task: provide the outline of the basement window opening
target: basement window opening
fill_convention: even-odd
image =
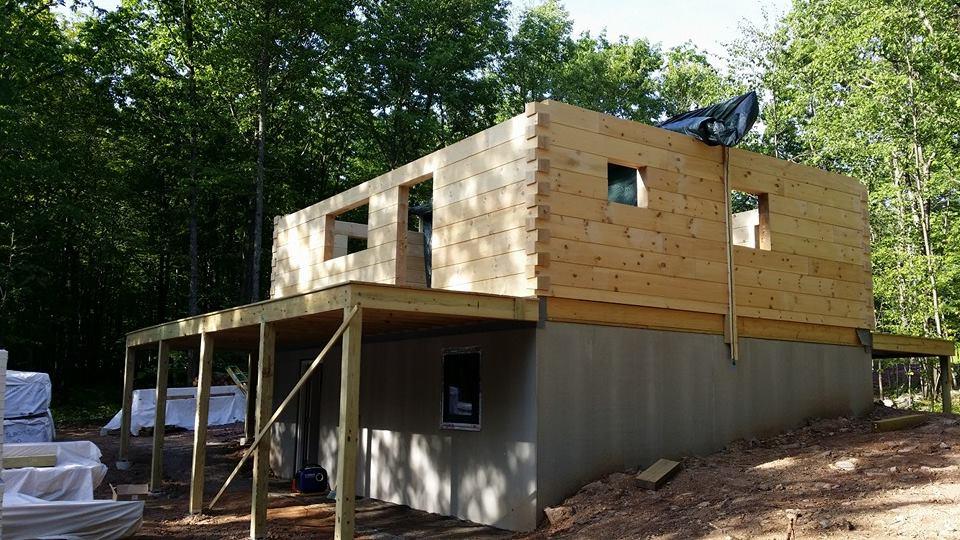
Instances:
[[[647,194],[643,178],[646,169],[610,163],[608,163],[607,171],[608,189],[608,202],[638,207],[647,207]]]
[[[442,417],[441,428],[479,431],[481,423],[481,396],[480,375],[481,351],[477,348],[449,349],[443,352],[442,361],[443,380],[442,385]]]
[[[769,223],[769,210],[768,195],[764,193],[755,194],[732,190],[730,199],[731,205],[731,236],[733,245],[762,250],[771,250]]]

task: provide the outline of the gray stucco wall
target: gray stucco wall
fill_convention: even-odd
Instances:
[[[864,348],[751,339],[741,339],[741,360],[734,366],[721,336],[563,323],[548,323],[537,332],[538,444],[538,510],[558,503],[585,484],[610,472],[649,465],[659,458],[708,453],[719,449],[732,440],[774,432],[792,427],[808,417],[862,414],[871,407],[870,357]]]
[[[536,526],[536,401],[535,330],[530,328],[368,343],[362,345],[361,399],[360,404],[361,445],[358,475],[358,492],[378,499],[513,530],[530,530]],[[481,347],[482,425],[480,432],[441,429],[442,351],[445,347]],[[340,351],[331,351],[323,368],[321,397],[312,417],[320,431],[318,460],[330,473],[334,485],[337,477],[336,464],[340,365]],[[271,466],[280,476],[291,477],[296,465],[296,411],[292,411],[281,419],[274,431]],[[314,357],[317,351],[288,351],[277,355],[276,404],[289,392],[299,376],[300,360]]]

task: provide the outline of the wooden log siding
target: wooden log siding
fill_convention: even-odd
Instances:
[[[548,101],[529,104],[521,115],[317,204],[276,220],[272,293],[276,298],[351,280],[424,285],[422,235],[402,233],[407,187],[433,178],[434,230],[432,239],[433,287],[516,296],[540,296],[706,314],[713,322],[728,311],[723,151],[679,134],[560,103]],[[866,188],[851,178],[733,148],[729,164],[731,189],[765,196],[762,216],[756,211],[736,216],[733,248],[736,309],[742,328],[752,334],[801,335],[804,327],[874,328]],[[647,197],[642,208],[607,201],[607,163],[639,168]],[[357,226],[335,223],[335,215],[369,202],[368,249],[345,256],[345,235],[357,233]],[[761,321],[779,322],[787,326],[777,331]]]
[[[423,234],[406,232],[407,188],[417,183],[433,178],[434,223],[432,287],[518,296],[531,296],[527,280],[527,194],[537,186],[527,187],[528,127],[538,118],[523,114],[298,212],[275,219],[271,297],[282,297],[350,281],[364,281],[393,284],[425,285]],[[363,232],[355,225],[333,221],[337,214],[369,203],[368,223]],[[345,237],[363,234],[367,239],[367,249],[349,255],[345,251]]]
[[[548,120],[536,124],[536,159],[547,162],[544,172],[538,174],[538,202],[547,208],[535,224],[538,231],[538,276],[551,286],[538,291],[539,295],[722,315],[727,305],[722,151],[675,133],[548,100],[531,106],[537,115]],[[765,230],[770,250],[756,248],[756,230],[746,230],[760,225],[757,211],[737,217],[734,250],[737,313],[740,318],[851,328],[874,328],[866,188],[851,178],[733,148],[730,152],[730,183],[733,190],[766,195]],[[643,209],[607,202],[607,163],[641,168],[649,202]]]

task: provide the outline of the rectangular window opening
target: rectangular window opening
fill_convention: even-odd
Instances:
[[[732,190],[731,195],[731,220],[732,244],[753,249],[770,250],[771,246],[769,226],[769,218],[768,197],[766,193],[755,194]]]
[[[334,241],[333,258],[339,257],[359,252],[367,249],[369,204],[368,203],[342,213],[336,217],[334,225]]]
[[[410,187],[408,197],[409,205],[408,230],[408,244],[406,258],[406,279],[408,284],[421,286],[430,287],[432,279],[432,259],[433,187],[432,176]]]
[[[443,352],[442,361],[443,378],[442,385],[442,414],[441,428],[479,431],[481,424],[481,386],[480,375],[481,351],[476,347],[466,349],[448,349]]]
[[[647,207],[647,192],[644,182],[645,169],[621,165],[608,162],[607,172],[608,188],[608,202],[644,208]]]

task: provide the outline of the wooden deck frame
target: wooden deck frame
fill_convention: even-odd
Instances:
[[[956,345],[954,341],[942,339],[878,333],[872,333],[869,345],[871,349],[873,358],[881,359],[886,358],[914,358],[933,357],[938,358],[940,371],[943,374],[949,373],[951,358],[956,354],[955,349]],[[952,415],[952,382],[951,377],[941,377],[941,394],[942,412],[946,415]]]
[[[359,363],[361,335],[395,332],[397,323],[408,323],[421,330],[503,321],[531,325],[539,320],[539,302],[535,299],[381,284],[349,282],[345,284],[182,319],[130,332],[127,336],[123,417],[127,420],[121,438],[125,450],[129,448],[129,427],[136,353],[141,349],[159,347],[158,372],[165,367],[171,349],[201,348],[201,360],[189,506],[191,514],[203,511],[203,476],[213,347],[258,350],[256,421],[258,428],[271,415],[275,351],[285,332],[290,341],[284,345],[307,345],[296,341],[305,327],[312,345],[325,340],[328,321],[341,322],[344,313],[355,306],[367,313],[371,325],[356,316],[344,333],[343,361],[345,366],[341,387],[342,399],[346,405],[341,407],[340,458],[344,470],[352,470],[356,461],[358,421]],[[258,445],[255,452],[250,538],[263,538],[266,534],[267,487],[269,444]],[[355,487],[350,487],[349,474],[338,488],[336,538],[352,538],[354,529],[353,502]],[[162,461],[162,433],[155,431],[151,469],[151,485],[155,490],[160,484]],[[158,373],[158,399],[165,393],[165,378]]]

